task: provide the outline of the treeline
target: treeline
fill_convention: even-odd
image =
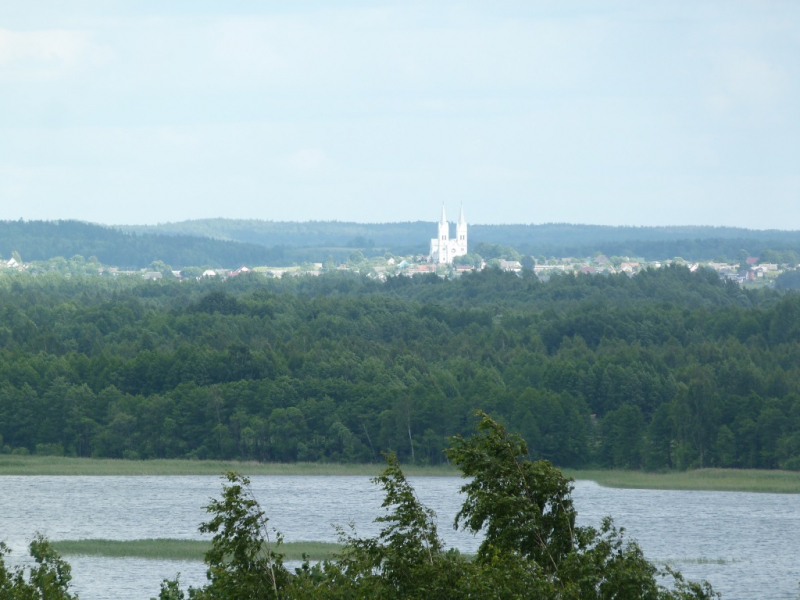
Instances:
[[[607,255],[641,257],[648,261],[680,257],[689,260],[708,260],[715,259],[736,260],[743,250],[751,256],[760,256],[763,252],[784,253],[794,253],[794,259],[800,252],[800,231],[752,230],[742,228],[698,226],[644,227],[584,225],[580,224],[551,223],[539,225],[476,225],[470,228],[471,238],[476,241],[513,246],[518,252],[535,256],[588,256],[599,250]]]
[[[335,222],[308,222],[304,223],[211,219],[153,226],[115,228],[75,221],[0,221],[0,257],[8,259],[16,253],[26,262],[75,257],[95,258],[102,264],[128,269],[146,268],[157,260],[176,269],[187,267],[231,268],[244,264],[282,266],[318,262],[343,263],[357,249],[367,256],[426,254],[435,224],[426,222],[367,224]],[[599,251],[609,256],[641,257],[647,260],[661,260],[678,257],[688,260],[739,260],[744,255],[764,257],[763,262],[796,263],[800,254],[800,232],[701,227],[613,227],[559,224],[538,225],[474,225],[470,227],[470,247],[473,252],[487,250],[485,258],[493,258],[492,247],[536,258],[589,256]]]
[[[776,279],[776,287],[783,289],[789,289],[800,290],[800,270],[796,270],[783,271]]]
[[[589,256],[599,251],[607,255],[639,257],[654,261],[683,256],[686,260],[737,259],[742,250],[753,256],[769,251],[800,255],[800,231],[752,230],[742,228],[699,226],[651,227],[619,227],[557,223],[533,224],[469,225],[470,247],[481,243],[508,246],[525,255],[552,257]],[[430,239],[435,231],[435,223],[423,221],[392,223],[367,223],[315,221],[303,222],[283,222],[225,219],[203,219],[147,226],[129,226],[122,229],[142,233],[201,236],[268,246],[281,245],[288,251],[292,248],[307,248],[311,257],[313,247],[328,249],[347,248],[379,249],[397,254],[428,253]],[[325,250],[318,250],[313,260],[325,261]]]
[[[293,257],[285,255],[284,248],[278,245],[271,247],[187,235],[175,236],[148,234],[127,233],[108,227],[76,221],[0,221],[0,257],[9,260],[16,251],[23,261],[44,261],[57,257],[72,257],[76,255],[87,258],[94,257],[101,263],[127,269],[145,268],[155,261],[161,261],[177,269],[189,266],[231,267],[243,264],[284,264]]]
[[[445,438],[471,429],[474,409],[486,410],[527,438],[532,458],[546,458],[559,465],[659,469],[715,466],[800,469],[800,296],[773,291],[751,292],[721,281],[712,271],[693,272],[678,266],[628,276],[554,276],[546,285],[527,272],[523,277],[491,269],[448,281],[436,277],[392,278],[384,284],[350,274],[273,280],[254,275],[217,282],[199,281],[169,282],[7,274],[0,279],[0,447],[5,451],[136,458],[176,457],[364,462],[380,460],[380,451],[394,450],[403,462],[441,463]]]
[[[157,233],[169,235],[187,235],[200,236],[265,245],[278,244],[289,247],[326,247],[337,248],[346,247],[369,248],[376,246],[393,250],[399,253],[428,252],[430,238],[436,236],[435,223],[426,221],[383,223],[363,223],[332,221],[314,221],[300,222],[270,221],[251,219],[227,219],[217,218],[138,226],[120,226],[121,230],[142,233]]]

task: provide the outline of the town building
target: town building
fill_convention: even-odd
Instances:
[[[464,217],[463,206],[461,208],[459,220],[456,227],[456,238],[450,239],[450,225],[446,219],[445,209],[443,204],[440,222],[438,224],[438,237],[431,239],[428,262],[443,264],[452,264],[454,258],[458,256],[462,256],[467,254],[467,224]]]

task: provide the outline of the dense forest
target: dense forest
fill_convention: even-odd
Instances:
[[[679,257],[689,260],[736,259],[742,249],[754,257],[767,250],[800,254],[800,232],[772,230],[761,231],[740,228],[700,226],[646,227],[606,226],[557,223],[541,224],[513,224],[491,225],[469,224],[470,244],[490,244],[508,246],[523,254],[548,257],[588,256],[599,250],[607,255],[629,256],[655,260]],[[126,226],[123,230],[141,233],[201,236],[268,246],[280,245],[289,253],[292,248],[309,247],[329,248],[354,247],[367,250],[377,249],[398,254],[428,253],[429,240],[435,232],[435,222],[365,223],[312,221],[306,222],[283,222],[225,219],[202,219],[151,226]],[[318,251],[317,262],[325,259]]]
[[[0,447],[5,452],[136,458],[240,458],[277,461],[378,461],[381,451],[394,450],[402,462],[440,463],[445,438],[472,428],[474,409],[486,410],[528,440],[531,456],[573,468],[594,465],[634,469],[681,469],[712,466],[800,469],[800,296],[786,291],[748,291],[720,280],[714,272],[676,266],[629,276],[554,276],[546,285],[531,274],[516,275],[489,269],[446,281],[435,276],[395,277],[383,283],[348,273],[273,280],[254,274],[222,281],[168,281],[6,273],[0,279]]]
[[[25,261],[43,261],[58,257],[95,257],[100,263],[127,269],[145,268],[155,261],[161,261],[177,269],[189,266],[231,267],[243,264],[270,264],[281,263],[293,257],[284,257],[284,250],[280,247],[269,248],[259,245],[212,239],[204,237],[184,235],[176,236],[128,233],[103,226],[75,221],[0,221],[0,256],[8,260],[15,252]]]

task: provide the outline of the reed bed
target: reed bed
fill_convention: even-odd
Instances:
[[[219,475],[227,471],[234,471],[246,475],[287,475],[330,476],[376,476],[383,470],[384,464],[348,464],[300,462],[296,463],[267,463],[248,461],[189,460],[171,459],[133,460],[38,456],[0,455],[0,475],[51,475],[74,476],[147,476],[170,475]],[[452,476],[460,474],[454,467],[446,466],[404,465],[404,473],[414,476]]]
[[[700,469],[688,471],[659,473],[650,473],[638,471],[604,470],[579,471],[575,470],[564,470],[565,474],[576,479],[592,480],[603,486],[621,488],[688,490],[721,491],[772,493],[800,493],[800,472],[775,470],[733,469]]]
[[[73,555],[87,556],[130,557],[167,560],[191,560],[200,561],[211,547],[210,541],[174,539],[144,539],[123,541],[102,539],[84,539],[82,540],[68,540],[51,542],[55,549],[64,556]],[[278,549],[286,560],[302,560],[304,554],[311,560],[324,560],[333,557],[342,547],[338,544],[332,543],[300,541],[296,542],[284,542]]]
[[[38,456],[0,455],[0,475],[125,476],[144,476],[219,475],[227,471],[235,471],[246,475],[305,476],[376,476],[383,470],[383,464],[285,463],[271,463],[205,460],[133,460]],[[579,480],[592,480],[603,486],[621,488],[726,491],[773,493],[800,493],[800,472],[792,471],[741,469],[703,469],[677,472],[653,473],[617,470],[579,470],[565,469],[564,474]],[[452,466],[403,465],[404,472],[411,476],[457,476],[461,473]]]
[[[702,565],[709,565],[713,564],[720,565],[724,565],[739,562],[735,559],[700,557],[680,557],[678,558],[671,558],[664,560],[654,560],[653,563],[668,565],[672,566],[677,565],[695,564]]]

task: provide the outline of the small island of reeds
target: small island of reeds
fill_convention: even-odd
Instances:
[[[53,547],[62,555],[122,557],[169,560],[203,560],[205,554],[211,547],[211,541],[179,539],[160,538],[154,539],[120,540],[96,539],[66,540],[52,542]],[[305,557],[309,560],[315,561],[331,559],[341,549],[341,545],[334,543],[302,541],[282,543],[277,550],[283,555],[285,560],[301,560]]]

